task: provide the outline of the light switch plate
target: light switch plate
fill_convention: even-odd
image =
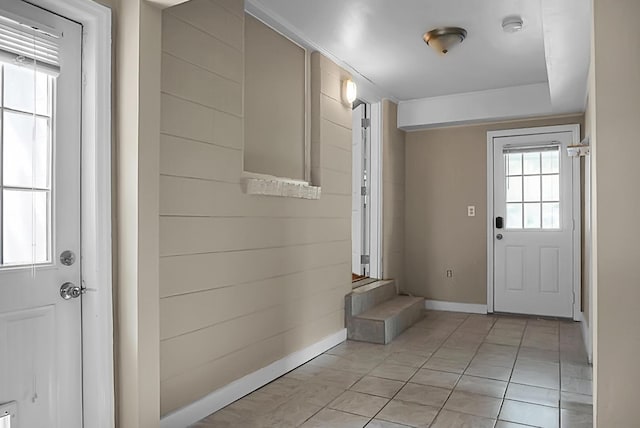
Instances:
[[[475,206],[469,206],[467,207],[468,211],[468,216],[470,217],[474,217],[475,215]]]

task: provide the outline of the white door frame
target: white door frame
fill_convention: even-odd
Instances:
[[[82,298],[83,352],[83,419],[87,427],[111,428],[115,426],[113,348],[112,269],[111,152],[112,148],[111,129],[111,71],[112,67],[111,26],[111,9],[90,0],[25,0],[30,3],[77,22],[83,26],[82,56],[83,83],[82,88],[81,229],[81,258],[82,282],[88,291]]]
[[[562,132],[570,132],[572,136],[572,144],[580,144],[580,125],[562,125],[494,131],[487,132],[487,309],[490,314],[494,312],[494,226],[494,138],[503,137],[546,134]],[[578,157],[572,159],[573,218],[574,222],[572,255],[573,261],[573,290],[574,294],[573,311],[573,318],[576,322],[581,320],[581,220],[580,209],[581,205],[580,190],[580,162]]]
[[[382,262],[382,240],[383,236],[382,227],[382,146],[381,142],[382,118],[382,103],[378,101],[370,103],[371,110],[370,115],[371,120],[370,129],[370,200],[370,242],[370,266],[369,277],[377,279],[383,279]]]

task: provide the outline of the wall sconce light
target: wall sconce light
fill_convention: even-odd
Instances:
[[[350,79],[344,79],[342,86],[342,93],[343,99],[347,104],[351,104],[356,100],[357,96],[357,87],[355,83]]]
[[[575,145],[571,145],[567,147],[567,152],[569,157],[582,157],[586,156],[590,154],[590,141],[588,136],[579,144]]]

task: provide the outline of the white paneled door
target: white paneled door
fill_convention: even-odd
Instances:
[[[82,426],[81,300],[82,287],[80,265],[80,174],[81,26],[75,23],[21,1],[0,2],[0,331],[0,426],[21,427],[78,428]]]
[[[572,143],[572,132],[553,133],[499,137],[493,138],[494,162],[494,311],[502,312],[573,318],[573,232],[574,228],[573,193],[573,163],[565,148]]]

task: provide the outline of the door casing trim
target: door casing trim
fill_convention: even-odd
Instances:
[[[85,426],[111,428],[115,426],[114,365],[112,287],[112,138],[112,112],[111,108],[112,86],[112,9],[90,0],[24,0],[27,2],[79,23],[83,26],[82,37],[82,119],[81,198],[81,244],[82,282],[88,291],[82,298],[83,400],[83,418]]]
[[[493,223],[494,215],[494,161],[493,156],[494,148],[493,139],[499,137],[505,137],[529,135],[538,135],[562,132],[570,132],[572,136],[572,144],[578,144],[580,140],[580,125],[575,123],[570,125],[562,125],[492,131],[487,131],[487,309],[490,314],[494,312],[494,227]],[[573,320],[578,321],[582,320],[581,313],[581,220],[580,173],[580,163],[579,158],[572,158],[572,168],[573,218],[574,222],[572,255],[573,263],[573,291],[574,295],[573,310]]]

